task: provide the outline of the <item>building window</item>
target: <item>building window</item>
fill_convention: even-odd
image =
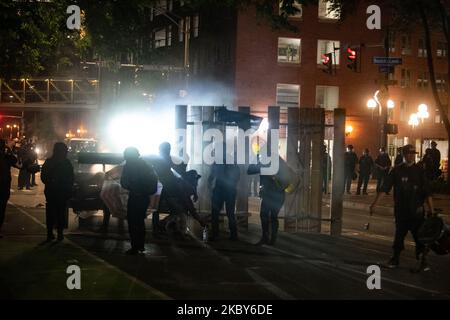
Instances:
[[[182,18],[179,22],[179,27],[178,25],[179,29],[178,30],[179,42],[183,42],[184,38],[184,26],[185,20],[183,19]]]
[[[387,111],[388,121],[394,121],[394,109],[388,109]]]
[[[331,1],[323,0],[319,0],[318,13],[319,19],[336,20],[340,18],[339,12],[336,10],[332,10],[332,5]]]
[[[447,43],[442,42],[438,42],[437,45],[437,57],[447,57]]]
[[[166,45],[166,29],[165,28],[155,31],[154,36],[154,47],[156,48],[165,47]]]
[[[301,39],[289,38],[278,38],[278,62],[285,63],[291,63],[298,64],[300,63],[301,49]]]
[[[427,51],[424,44],[424,40],[423,39],[419,39],[418,46],[418,57],[427,57]]]
[[[426,72],[420,72],[418,73],[417,86],[419,88],[428,88],[428,73]]]
[[[171,44],[172,38],[172,25],[169,25],[167,29],[167,46],[171,46],[172,42]]]
[[[318,40],[317,55],[317,64],[321,65],[322,63],[322,59],[324,54],[330,53],[334,53],[333,56],[333,65],[339,65],[340,57],[340,51],[334,49],[340,47],[340,42],[338,41],[326,40]]]
[[[442,123],[442,121],[440,115],[439,109],[436,109],[435,112],[434,122],[437,124]]]
[[[396,35],[394,31],[389,31],[389,36],[388,40],[389,46],[389,52],[391,53],[395,53],[396,49]]]
[[[300,95],[300,87],[299,85],[289,84],[277,84],[276,93],[276,104],[282,108],[296,107],[297,108],[299,107]]]
[[[440,73],[436,74],[436,83],[438,91],[442,91],[442,92],[446,90],[446,83],[447,75],[445,74],[438,74]]]
[[[332,110],[338,107],[339,103],[339,87],[335,86],[316,86],[316,106],[328,110]]]
[[[409,35],[403,35],[401,38],[401,54],[404,55],[410,55],[411,53],[411,36]]]
[[[284,11],[282,7],[283,7],[283,0],[282,0],[280,1],[279,2],[279,14],[282,15],[286,15],[290,18],[295,18],[299,19],[302,18],[302,5],[296,2],[293,2],[292,5],[293,8],[297,9],[297,11],[293,13],[290,13],[290,14]]]
[[[198,37],[199,33],[199,16],[197,13],[193,18],[193,35],[194,37]]]
[[[410,70],[408,69],[402,69],[401,72],[401,87],[404,88],[409,88],[410,86]]]
[[[405,101],[401,101],[400,106],[400,121],[406,122],[407,120],[408,122],[407,113],[407,105]]]

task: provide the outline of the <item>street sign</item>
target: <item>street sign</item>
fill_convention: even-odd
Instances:
[[[373,63],[379,65],[388,65],[386,66],[393,65],[401,65],[402,63],[402,58],[390,57],[373,57]]]

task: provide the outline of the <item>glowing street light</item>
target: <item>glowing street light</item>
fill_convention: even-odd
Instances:
[[[419,119],[418,114],[414,113],[412,115],[411,113],[408,123],[408,125],[410,125],[414,128],[419,125]]]
[[[377,104],[377,102],[373,99],[369,99],[367,103],[367,107],[370,109],[372,109],[372,110],[376,108]]]
[[[429,118],[428,106],[425,104],[421,104],[418,107],[418,111],[417,115],[421,120],[423,124],[424,120],[425,119]]]
[[[395,104],[393,100],[389,99],[387,102],[387,108],[389,109],[393,109],[395,106]]]
[[[351,125],[347,125],[345,129],[345,134],[346,136],[350,135],[353,131],[353,127]]]

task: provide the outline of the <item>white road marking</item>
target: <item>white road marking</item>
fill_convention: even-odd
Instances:
[[[261,285],[274,294],[278,297],[284,300],[296,300],[296,298],[289,294],[284,291],[271,282],[259,275],[250,268],[246,268],[246,271],[253,280],[257,283]]]
[[[72,241],[68,239],[65,239],[65,243],[66,242],[78,249],[96,261],[107,266],[108,268],[112,269],[120,274],[124,276],[131,281],[131,285],[138,284],[159,297],[161,299],[167,300],[171,300],[173,299],[162,292],[150,286],[144,282],[114,266],[97,256],[96,256],[77,244]],[[46,229],[46,226],[37,219],[13,203],[8,202],[13,206],[19,211],[26,216],[35,222],[39,225]]]

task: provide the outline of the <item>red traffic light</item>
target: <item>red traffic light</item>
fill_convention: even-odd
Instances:
[[[329,64],[331,59],[331,55],[329,54],[323,54],[322,57],[322,62],[324,65],[328,65]]]
[[[347,51],[348,55],[348,59],[353,60],[354,60],[358,57],[355,56],[357,55],[356,50],[351,49],[353,48],[348,48]]]

